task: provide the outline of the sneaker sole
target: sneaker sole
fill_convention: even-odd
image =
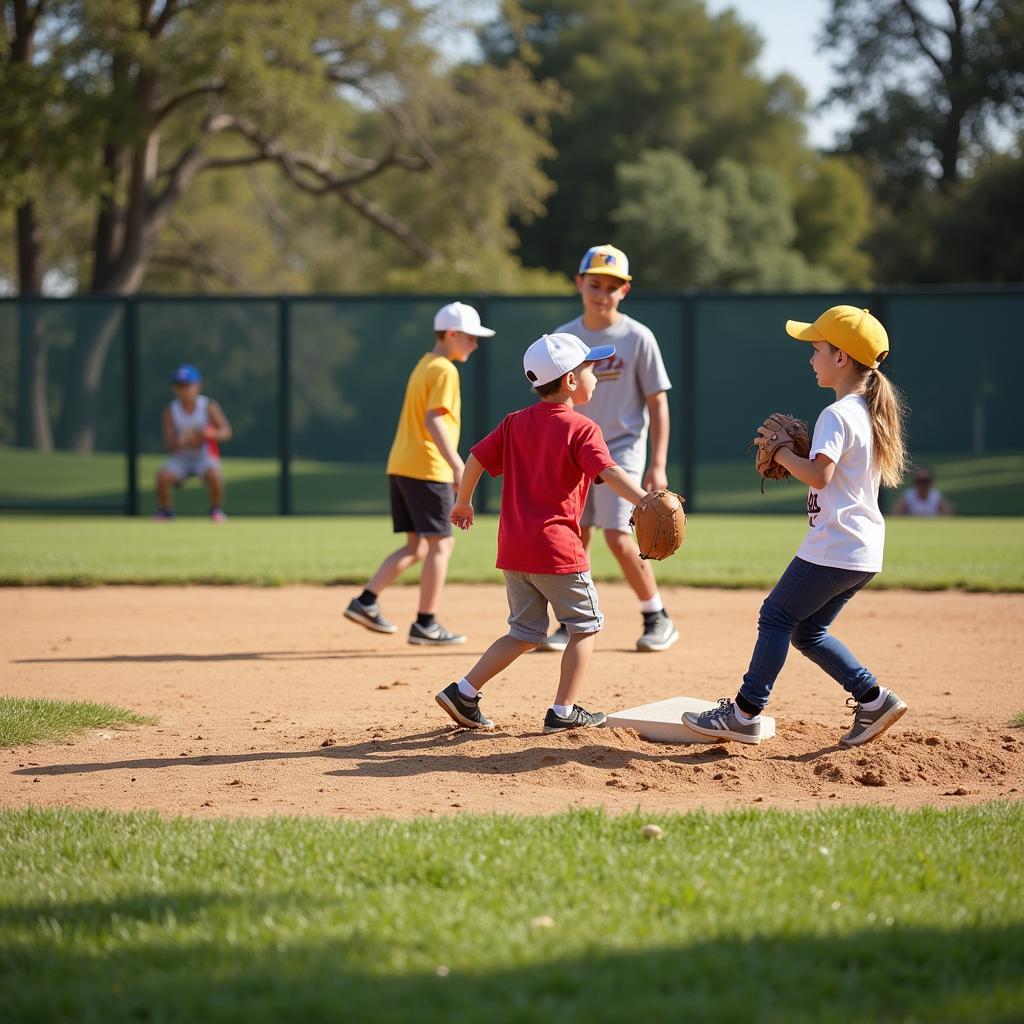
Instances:
[[[581,724],[566,726],[544,726],[542,731],[546,734],[551,734],[572,731],[576,729],[600,727],[606,723],[606,718],[599,722],[590,722]]]
[[[682,721],[685,727],[696,734],[707,737],[717,742],[738,742],[750,745],[759,745],[762,739],[760,735],[752,736],[717,730],[708,730],[693,723],[683,717]]]
[[[358,614],[346,609],[343,614],[348,619],[364,627],[371,631],[384,634],[394,634],[397,630],[397,626],[383,627],[358,615]]]
[[[840,745],[850,747],[862,745],[880,736],[899,720],[908,711],[908,706],[904,703],[894,707],[889,714],[877,721],[870,729],[866,729],[859,737],[851,740],[844,737],[840,740]]]
[[[636,649],[641,652],[657,652],[666,650],[675,644],[679,639],[679,631],[673,627],[673,631],[669,638],[658,644],[645,644],[638,640],[636,645]]]
[[[464,636],[442,640],[415,637],[409,636],[407,640],[409,644],[416,645],[442,647],[459,645],[465,643],[468,639]]]
[[[550,652],[559,653],[564,651],[568,645],[564,644],[560,645],[543,642],[536,646],[535,651],[544,652]]]
[[[449,716],[457,725],[467,728],[478,729],[485,731],[492,731],[494,728],[494,723],[489,721],[489,724],[476,722],[462,716],[455,705],[448,698],[443,692],[435,695],[435,701]]]

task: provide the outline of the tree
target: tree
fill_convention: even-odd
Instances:
[[[839,82],[828,98],[851,108],[858,118],[844,148],[860,155],[875,169],[879,193],[898,203],[923,180],[934,180],[946,192],[993,147],[1000,128],[1015,137],[1024,122],[1024,1],[1015,0],[832,0],[831,13],[819,37],[823,48],[837,53]]]
[[[617,237],[644,270],[644,283],[656,287],[714,287],[740,289],[799,289],[835,287],[841,279],[824,268],[811,266],[794,245],[797,231],[788,190],[779,175],[765,167],[746,168],[734,160],[722,159],[707,176],[673,150],[645,151],[634,161],[618,168],[619,193],[624,197],[612,216],[618,228]]]
[[[711,18],[700,0],[637,0],[628,4],[597,4],[583,0],[523,0],[521,7],[509,8],[481,34],[486,59],[499,68],[516,59],[528,63],[537,81],[554,79],[572,96],[571,110],[553,117],[551,139],[557,154],[543,166],[557,186],[543,219],[520,217],[517,223],[525,263],[570,271],[589,244],[610,240],[612,213],[625,199],[615,168],[635,160],[645,150],[672,150],[706,174],[725,156],[748,166],[772,166],[787,184],[796,182],[800,167],[811,155],[804,141],[805,92],[789,75],[764,80],[754,68],[761,41],[730,12]]]
[[[433,9],[419,0],[307,0],[295,5],[263,0],[36,0],[31,32],[48,40],[47,49],[19,61],[10,47],[7,71],[27,68],[45,83],[61,83],[61,92],[50,104],[40,104],[26,84],[9,77],[22,115],[0,168],[11,189],[18,187],[17,169],[36,162],[41,138],[71,139],[63,170],[92,208],[92,229],[80,288],[94,294],[131,294],[145,281],[169,224],[200,177],[271,165],[294,190],[320,199],[332,198],[412,254],[421,267],[443,267],[445,250],[388,207],[389,185],[407,175],[444,182],[449,222],[481,244],[509,244],[489,233],[496,209],[537,210],[547,185],[535,162],[544,145],[543,120],[556,101],[552,91],[536,85],[515,66],[458,75],[442,69],[428,39]],[[99,329],[78,334],[68,360],[57,442],[78,451],[92,450],[99,379],[118,324],[113,316]],[[480,202],[467,199],[456,165],[479,118],[491,132],[493,189]],[[25,26],[29,0],[8,0],[4,7],[6,25]],[[507,97],[500,125],[486,106],[499,93]],[[40,280],[23,269],[21,283]],[[19,220],[19,246],[27,242]]]

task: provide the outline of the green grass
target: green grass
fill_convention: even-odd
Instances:
[[[44,740],[62,738],[83,729],[134,724],[152,724],[155,720],[112,705],[100,703],[18,698],[0,695],[0,748]]]
[[[1019,727],[1024,727],[1024,710],[1023,710],[1016,713],[1013,717],[1011,721],[1012,725]]]
[[[7,515],[0,520],[0,585],[87,585],[105,583],[231,583],[265,585],[292,583],[364,583],[397,542],[386,517],[239,518],[219,527],[201,518],[181,518],[169,524],[126,518]],[[1024,591],[1024,519],[970,517],[935,520],[898,519],[889,521],[885,569],[873,586],[925,589],[957,588],[996,591]],[[657,565],[657,576],[663,584],[768,588],[774,584],[796,550],[806,527],[804,516],[693,515],[689,518],[685,546],[677,555]],[[495,569],[496,517],[481,517],[472,531],[458,536],[448,579],[460,582],[499,582],[502,575]],[[598,581],[621,578],[617,566],[600,538],[593,547],[593,571]]]
[[[15,1021],[233,1021],[257,1024],[287,1020],[417,1022],[596,1022],[702,1020],[747,1022],[1008,1021],[1024,1017],[1024,805],[991,804],[958,810],[841,809],[816,813],[751,812],[654,817],[666,832],[662,842],[641,839],[639,816],[609,818],[594,810],[543,818],[479,817],[358,823],[319,819],[163,820],[154,814],[35,810],[0,812],[0,1018]]]
[[[52,502],[101,508],[123,508],[126,479],[125,456],[113,453],[81,456],[65,452],[46,453],[0,447],[0,504]],[[960,515],[1024,515],[1024,453],[976,455],[915,454],[916,461],[934,466],[938,484]],[[297,459],[292,464],[294,510],[301,514],[368,514],[388,512],[388,492],[382,465],[346,464]],[[722,462],[699,462],[696,482],[699,506],[704,511],[748,513],[801,511],[806,501],[806,489],[792,481],[770,484],[762,496],[750,457]],[[278,462],[271,458],[231,458],[229,449],[223,464],[228,488],[228,509],[232,515],[272,515],[278,510]],[[166,456],[149,453],[139,458],[138,471],[140,506],[145,515],[155,510],[151,481]],[[178,509],[186,515],[205,512],[206,492],[193,481],[177,496]],[[681,468],[669,467],[673,486],[680,486]],[[885,491],[882,503],[895,501],[895,492]],[[497,502],[498,486],[490,483],[491,500]]]

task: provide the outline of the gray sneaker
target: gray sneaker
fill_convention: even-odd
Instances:
[[[737,718],[733,701],[727,698],[721,698],[717,706],[700,713],[686,712],[682,715],[682,721],[692,731],[720,742],[735,741],[750,744],[759,744],[761,740],[761,720],[744,723]]]
[[[869,711],[852,697],[847,700],[847,706],[851,708],[854,716],[854,722],[848,733],[839,740],[841,744],[848,747],[864,744],[878,737],[903,716],[909,708],[893,691],[888,691],[881,707],[873,711]]]
[[[546,714],[543,727],[543,733],[555,733],[583,727],[595,727],[604,725],[607,718],[606,714],[602,712],[590,712],[578,705],[574,704],[570,715],[564,718],[556,714],[553,708],[549,708]]]
[[[459,689],[457,682],[452,682],[434,697],[436,702],[452,719],[459,726],[489,731],[493,730],[495,726],[494,722],[483,715],[479,708],[480,694],[471,699],[464,696]]]
[[[636,642],[636,650],[643,652],[653,652],[666,650],[678,641],[679,633],[666,612],[664,610],[654,613],[644,613],[644,633]]]
[[[410,627],[408,639],[409,644],[429,646],[451,646],[465,643],[468,638],[464,635],[457,634],[450,631],[437,622],[428,627],[424,627],[415,622]]]
[[[568,644],[568,633],[567,628],[563,625],[559,625],[557,629],[551,634],[534,649],[537,651],[545,651],[560,652],[565,650]]]
[[[397,628],[394,624],[383,618],[376,604],[367,606],[360,603],[357,598],[353,598],[344,612],[345,617],[359,624],[372,631],[387,634],[392,634],[396,632]]]

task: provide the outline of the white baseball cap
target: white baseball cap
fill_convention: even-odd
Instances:
[[[616,351],[612,344],[589,348],[575,335],[568,333],[556,333],[543,336],[530,345],[523,357],[524,371],[532,386],[537,387],[551,382],[586,362],[602,360],[611,357]]]
[[[455,330],[478,337],[490,337],[495,335],[495,331],[482,326],[479,314],[475,308],[466,304],[456,301],[443,306],[435,315],[434,322],[434,331]]]

